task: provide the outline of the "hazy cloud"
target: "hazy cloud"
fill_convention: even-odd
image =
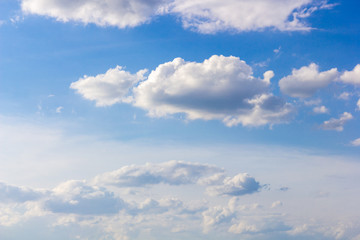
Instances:
[[[338,76],[338,72],[336,68],[333,68],[327,71],[319,72],[319,67],[316,63],[312,63],[308,66],[304,66],[299,69],[293,69],[292,74],[287,76],[283,78],[279,81],[279,85],[282,92],[292,97],[297,97],[302,98],[311,97],[318,90],[325,87],[330,83],[335,80]]]
[[[5,184],[6,183],[0,183],[0,202],[23,202],[36,200],[42,197],[44,193],[30,189],[31,188],[13,186]]]
[[[84,181],[79,181],[71,180],[63,183],[53,189],[51,195],[49,199],[45,201],[45,207],[46,209],[56,213],[63,213],[88,214],[114,214],[118,212],[125,204],[123,200],[114,196],[114,193],[108,191],[104,188],[89,185]]]
[[[360,146],[360,138],[358,138],[354,140],[351,142],[352,147],[353,146]]]
[[[314,113],[321,114],[329,113],[329,109],[324,106],[316,106],[318,107],[314,107],[313,110]]]
[[[326,130],[330,130],[343,131],[343,127],[345,123],[353,118],[352,114],[347,112],[344,112],[340,117],[339,119],[331,118],[330,120],[326,121],[322,124],[322,128]]]
[[[171,185],[195,184],[200,180],[205,177],[205,178],[224,171],[220,168],[209,165],[177,161],[171,161],[157,164],[146,163],[148,164],[141,166],[132,165],[125,166],[115,171],[102,174],[95,177],[94,181],[98,184],[114,185],[120,187],[143,187],[145,186],[163,183]]]

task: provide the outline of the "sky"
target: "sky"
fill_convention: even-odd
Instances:
[[[358,205],[360,174],[360,21],[358,1],[312,0],[106,0],[0,0],[0,239],[102,239],[106,240],[175,239],[247,239],[251,240],[294,239],[360,239],[360,209]]]

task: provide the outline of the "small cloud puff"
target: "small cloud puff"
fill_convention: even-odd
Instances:
[[[144,79],[144,75],[147,71],[146,69],[140,70],[135,74],[125,71],[122,67],[118,66],[116,68],[110,69],[104,74],[100,74],[94,77],[92,76],[85,76],[77,81],[70,84],[70,88],[74,89],[86,99],[95,101],[97,106],[108,106],[112,105],[116,103],[127,102],[131,101],[131,97],[128,96],[129,92],[133,85],[140,81]]]
[[[324,114],[329,113],[329,109],[324,106],[318,106],[313,108],[313,112],[317,114]]]
[[[346,71],[340,76],[340,80],[344,82],[345,83],[360,86],[360,64],[357,64],[352,71]]]
[[[360,146],[360,138],[358,138],[354,140],[351,142],[352,147],[353,146]]]
[[[279,81],[279,85],[282,92],[292,97],[304,98],[313,96],[316,91],[327,86],[327,85],[336,80],[338,76],[338,72],[336,68],[333,68],[327,71],[319,72],[319,67],[316,63],[312,63],[308,66],[304,66],[299,69],[293,69],[292,74],[283,78]]]
[[[352,114],[347,112],[344,112],[340,117],[339,119],[332,118],[329,120],[324,122],[321,126],[324,130],[328,130],[343,131],[345,123],[353,118]]]

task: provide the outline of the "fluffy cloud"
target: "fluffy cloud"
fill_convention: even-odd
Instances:
[[[352,114],[347,112],[344,112],[340,117],[339,119],[331,118],[330,120],[326,121],[322,124],[322,128],[326,130],[330,130],[343,131],[343,127],[345,123],[353,118]]]
[[[358,138],[354,140],[351,142],[352,147],[353,146],[360,146],[360,138]]]
[[[74,89],[86,99],[95,101],[97,106],[107,106],[112,105],[116,103],[125,102],[131,101],[131,97],[128,96],[130,88],[139,81],[144,79],[144,75],[147,70],[139,70],[136,74],[132,74],[124,70],[119,66],[115,67],[117,68],[110,69],[104,74],[100,74],[94,77],[92,76],[85,76],[77,81],[72,83],[70,86],[70,88]]]
[[[160,8],[166,1],[164,0],[111,0],[107,1],[97,0],[76,0],[72,1],[52,0],[22,0],[21,6],[24,13],[54,17],[59,21],[67,22],[68,21],[78,21],[86,24],[91,23],[101,26],[116,26],[120,28],[131,27],[137,26],[150,20],[151,16],[155,15]]]
[[[250,194],[258,191],[261,189],[261,185],[254,178],[244,172],[233,177],[228,177],[224,179],[223,184],[224,185],[213,186],[208,188],[207,190],[209,194],[214,195],[220,195],[239,196],[247,194]]]
[[[313,112],[319,114],[329,113],[329,109],[324,106],[318,106],[313,108]]]
[[[54,188],[49,199],[45,203],[45,208],[50,211],[57,213],[61,213],[90,214],[94,215],[103,214],[114,214],[118,212],[125,204],[123,200],[114,196],[114,193],[110,192],[103,188],[96,186],[87,185],[85,181],[73,181],[75,180],[65,182]]]
[[[292,97],[306,98],[312,96],[318,90],[326,86],[337,78],[338,72],[336,68],[333,68],[327,71],[319,72],[319,67],[316,63],[312,63],[308,66],[304,66],[299,69],[293,69],[292,74],[283,78],[279,81],[279,85],[282,92]]]
[[[153,164],[147,163],[146,165],[140,166],[132,165],[123,167],[115,171],[102,174],[95,177],[94,181],[98,184],[114,185],[120,187],[143,187],[145,186],[163,183],[171,185],[195,184],[199,181],[203,183],[203,179],[218,173],[223,173],[223,170],[217,167],[203,164],[192,163],[177,161],[170,161],[158,164]]]
[[[272,28],[284,31],[308,30],[310,29],[302,20],[321,7],[327,6],[325,2],[315,7],[312,0],[293,0],[289,1],[283,0],[258,0],[254,1],[242,0],[225,0],[221,1],[213,0],[175,0],[171,11],[180,15],[183,22],[184,27],[192,29],[202,33],[213,33],[226,30],[230,30],[239,32],[242,31],[261,30],[267,28]]]
[[[356,85],[360,85],[360,64],[357,64],[352,71],[346,71],[340,76],[340,80],[344,82],[344,83]]]
[[[116,26],[120,28],[133,27],[148,22],[156,15],[174,14],[181,19],[184,27],[203,33],[213,33],[226,30],[239,31],[254,31],[269,28],[277,29],[283,31],[290,31],[307,30],[312,29],[304,23],[304,19],[308,17],[315,11],[321,9],[331,8],[332,6],[324,1],[317,3],[313,0],[258,0],[254,1],[246,0],[225,0],[221,1],[213,0],[113,0],[106,1],[96,0],[77,0],[73,1],[49,0],[22,0],[21,4],[23,12],[30,14],[34,14],[53,17],[60,21],[78,21],[86,24],[93,23],[102,26]]]
[[[231,126],[239,124],[251,126],[280,123],[287,120],[292,110],[291,106],[278,97],[268,93],[270,81],[274,74],[271,70],[264,73],[264,79],[254,77],[250,66],[243,61],[236,57],[228,57],[215,55],[201,63],[193,62],[187,62],[180,58],[177,58],[172,61],[159,65],[155,70],[151,72],[147,80],[141,83],[133,90],[135,98],[134,105],[140,107],[149,111],[149,115],[153,117],[160,117],[172,114],[181,113],[185,113],[187,118],[191,120],[198,119],[203,119],[207,120],[216,119],[222,120],[227,126]]]

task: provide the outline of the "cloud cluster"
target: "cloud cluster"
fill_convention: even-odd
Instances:
[[[115,26],[119,28],[134,27],[149,22],[153,17],[167,14],[174,15],[180,18],[184,27],[203,33],[214,33],[229,30],[238,32],[245,31],[253,31],[262,30],[268,28],[277,29],[281,31],[291,31],[308,30],[312,29],[304,23],[304,19],[310,16],[314,11],[333,7],[325,1],[319,2],[312,0],[258,0],[254,1],[248,0],[225,0],[221,1],[213,0],[112,0],[105,1],[99,0],[76,0],[72,1],[50,0],[21,0],[22,11],[28,14],[34,14],[51,17],[63,22],[72,21],[78,21],[86,24],[91,23],[101,26]]]
[[[331,118],[331,119],[324,122],[321,127],[326,130],[332,130],[339,131],[343,131],[345,123],[353,118],[352,114],[347,112],[344,112],[340,117],[339,119]]]
[[[325,87],[332,82],[336,80],[338,76],[338,72],[336,68],[333,68],[327,71],[319,72],[319,67],[316,63],[312,63],[308,66],[304,66],[299,69],[293,69],[292,74],[283,78],[279,81],[279,85],[282,92],[292,97],[297,97],[302,98],[311,97],[318,90]]]
[[[43,192],[34,190],[24,187],[20,187],[4,184],[6,183],[0,183],[0,202],[24,202],[36,200],[42,197],[44,194]]]
[[[132,104],[148,111],[150,117],[162,117],[175,114],[185,114],[187,119],[191,120],[198,119],[210,120],[215,119],[222,120],[228,127],[240,124],[247,126],[255,126],[287,122],[292,112],[292,107],[282,99],[269,93],[270,80],[275,74],[271,71],[265,72],[263,79],[254,77],[251,67],[237,57],[228,57],[215,55],[201,62],[187,62],[181,58],[177,58],[170,62],[160,64],[156,69],[152,71],[146,79],[133,88]],[[71,84],[71,88],[75,89],[86,99],[95,100],[98,106],[111,105],[118,102],[129,100],[129,96],[124,98],[129,91],[130,87],[143,77],[144,69],[134,75],[119,68],[109,70],[106,74],[101,74],[95,77],[85,77]]]

